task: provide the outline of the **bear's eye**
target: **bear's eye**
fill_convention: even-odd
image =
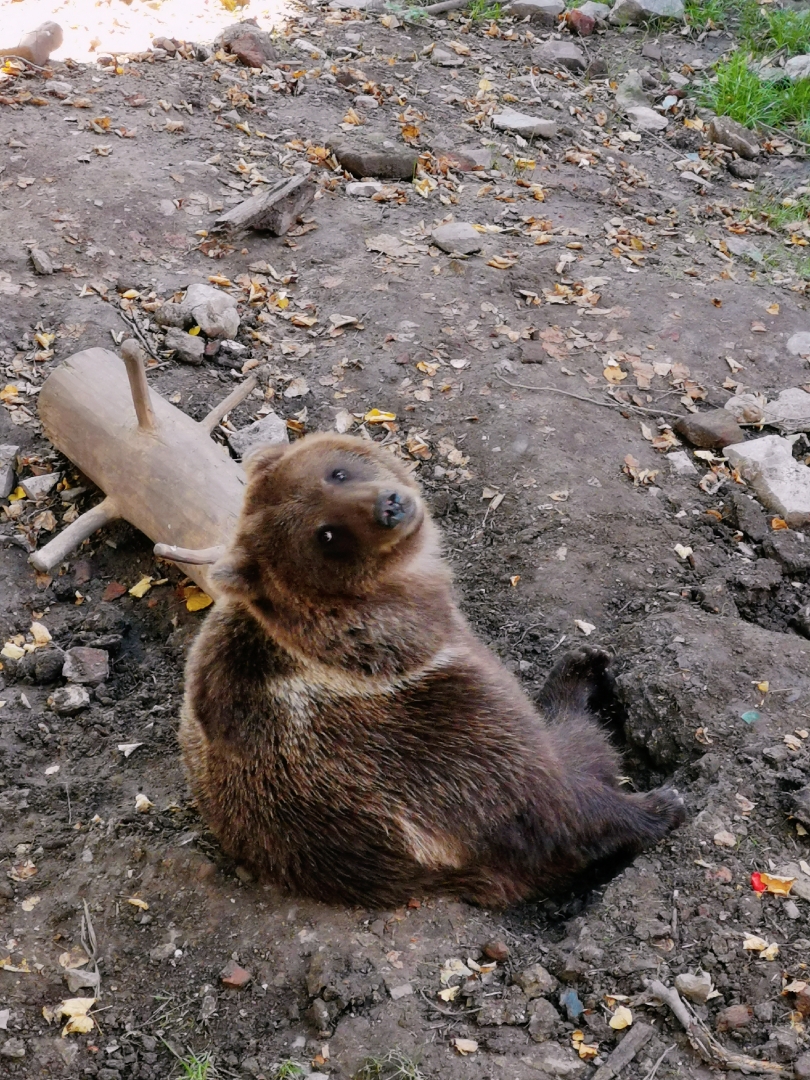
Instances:
[[[328,527],[321,527],[318,531],[316,535],[318,542],[323,546],[327,546],[333,543],[335,536],[334,531]]]
[[[345,469],[339,468],[335,468],[331,474],[330,479],[340,483],[345,482],[348,478],[348,473]]]
[[[318,529],[315,536],[318,547],[325,557],[331,560],[342,561],[351,561],[357,556],[357,545],[356,540],[351,531],[344,526],[338,525],[325,525]]]

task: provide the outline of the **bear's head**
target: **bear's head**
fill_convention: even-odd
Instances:
[[[427,514],[420,492],[407,470],[391,454],[368,441],[349,436],[325,433],[309,435],[295,443],[261,448],[246,461],[247,484],[242,512],[231,548],[214,568],[214,577],[225,592],[255,599],[280,599],[285,593],[314,601],[319,597],[368,594],[400,568],[421,556],[438,553],[435,529]]]

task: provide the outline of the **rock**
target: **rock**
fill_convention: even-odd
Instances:
[[[526,995],[518,986],[513,985],[506,988],[502,995],[484,998],[482,1006],[476,1015],[476,1022],[480,1026],[522,1025],[526,1023],[528,1001]]]
[[[223,985],[230,988],[239,989],[243,988],[252,980],[252,973],[248,970],[243,968],[235,960],[229,960],[220,973],[220,979]]]
[[[788,759],[789,753],[784,745],[775,745],[777,746],[767,747],[762,750],[762,756],[764,760],[775,768],[781,767]],[[781,876],[791,876],[782,872]]]
[[[152,948],[149,952],[149,958],[154,962],[161,963],[173,957],[176,947],[174,942],[167,942]]]
[[[779,563],[770,559],[757,559],[752,562],[743,562],[736,566],[729,574],[729,582],[748,592],[770,591],[778,585],[782,578],[782,569]]]
[[[742,531],[747,537],[756,543],[761,543],[769,533],[768,519],[759,504],[741,491],[731,491],[730,496],[730,501],[733,513],[732,514],[736,527]]]
[[[64,716],[70,716],[74,715],[90,704],[90,697],[88,691],[82,686],[73,684],[57,689],[47,701],[57,715]]]
[[[801,918],[801,912],[797,904],[792,900],[787,900],[784,904],[782,908],[784,915],[792,921],[795,921]]]
[[[716,846],[732,849],[736,847],[737,843],[736,837],[730,832],[724,829],[715,833],[713,837],[713,841]]]
[[[707,130],[708,137],[713,142],[727,146],[742,158],[750,160],[758,156],[760,152],[760,144],[754,132],[726,116],[715,116],[711,121]]]
[[[776,530],[766,537],[763,544],[763,550],[766,556],[777,561],[788,574],[795,574],[804,573],[810,570],[810,544],[802,534],[791,530]]]
[[[18,1060],[24,1058],[26,1053],[25,1045],[22,1039],[18,1038],[8,1038],[0,1047],[0,1056],[14,1060]]]
[[[171,328],[166,331],[165,342],[165,348],[175,353],[177,358],[180,362],[195,366],[202,364],[205,351],[205,343],[201,335],[191,335],[180,329]]]
[[[405,983],[390,988],[389,993],[391,998],[396,1001],[413,994],[413,987],[411,983]]]
[[[452,222],[433,229],[432,236],[432,242],[442,250],[448,253],[456,253],[464,255],[469,255],[481,250],[482,244],[482,236],[471,224],[464,222]]]
[[[792,435],[799,431],[810,431],[810,394],[796,387],[790,387],[786,390],[782,390],[779,395],[762,409],[762,421],[768,424],[768,428],[776,428],[784,435]]]
[[[594,19],[598,23],[605,23],[609,16],[611,9],[609,5],[599,3],[594,0],[586,0],[577,10],[582,14]]]
[[[546,1041],[562,1029],[562,1019],[554,1005],[547,998],[540,997],[530,1001],[528,1008],[529,1016],[528,1032],[533,1041],[540,1043]]]
[[[224,292],[207,284],[195,283],[188,286],[184,299],[178,304],[164,304],[155,314],[155,319],[160,325],[177,328],[184,327],[188,328],[199,325],[206,337],[220,339],[234,339],[239,329],[240,321],[235,298]]]
[[[86,647],[73,647],[66,652],[62,674],[71,683],[95,686],[105,681],[109,676],[109,657],[107,652],[101,649]]]
[[[677,475],[686,476],[697,475],[697,470],[686,451],[676,451],[670,453],[666,456],[666,460],[673,472]]]
[[[681,995],[698,1004],[705,1004],[713,988],[711,977],[706,972],[695,975],[684,973],[675,977],[675,987]]]
[[[736,178],[742,180],[753,180],[761,173],[761,167],[754,162],[743,159],[733,159],[727,163],[727,170]]]
[[[45,88],[47,92],[61,100],[67,99],[73,92],[73,87],[69,82],[53,79],[48,81]]]
[[[667,73],[667,81],[669,86],[677,90],[683,90],[689,85],[690,79],[679,72],[671,71]]]
[[[346,188],[346,193],[351,196],[362,198],[370,198],[382,190],[383,185],[377,181],[355,181],[347,183]]]
[[[163,36],[159,36],[152,39],[152,48],[161,49],[169,55],[173,56],[177,52],[178,44],[174,39]]]
[[[641,56],[645,58],[650,59],[659,63],[663,60],[663,53],[660,45],[652,41],[647,41],[642,47],[641,52]]]
[[[716,1029],[721,1032],[740,1030],[748,1026],[753,1018],[753,1011],[750,1006],[743,1004],[736,1004],[720,1011],[716,1018]]]
[[[726,456],[733,467],[739,469],[741,476],[750,484],[760,501],[769,509],[780,515],[789,526],[798,528],[810,522],[810,469],[793,459],[791,443],[779,436],[773,435],[726,447]]]
[[[487,959],[502,963],[509,959],[510,951],[508,945],[503,941],[499,939],[493,939],[485,944],[482,951],[484,955]]]
[[[508,108],[492,116],[491,122],[494,129],[511,131],[525,137],[538,136],[545,138],[553,138],[557,133],[557,124],[553,121],[530,116]]]
[[[444,67],[459,67],[464,65],[464,57],[452,50],[436,46],[431,53],[430,59],[433,64]]]
[[[750,259],[752,262],[760,264],[765,260],[762,251],[751,241],[743,237],[730,235],[726,240],[726,245],[728,250],[731,254]],[[760,168],[751,162],[745,162],[738,158],[733,164],[749,166],[753,165],[756,170]]]
[[[534,47],[531,54],[532,63],[540,67],[554,71],[567,70],[577,73],[584,71],[587,65],[587,60],[585,54],[577,45],[570,41],[552,39]]]
[[[542,1074],[567,1080],[581,1075],[586,1069],[586,1064],[570,1047],[562,1047],[555,1043],[548,1042],[542,1044],[532,1055],[532,1066]]]
[[[60,480],[61,474],[56,472],[42,475],[29,477],[20,481],[20,485],[28,498],[38,501],[44,498],[50,493]]]
[[[596,79],[606,78],[609,73],[608,65],[602,57],[597,57],[590,61],[585,73],[586,77],[591,80]]]
[[[560,0],[514,0],[503,9],[503,14],[520,19],[527,18],[534,22],[553,27],[565,9],[565,4]]]
[[[62,677],[65,655],[62,650],[54,646],[48,646],[25,654],[17,664],[16,673],[18,678],[29,679],[36,685],[47,685],[57,682]]]
[[[342,167],[353,175],[359,178],[372,177],[391,180],[412,180],[418,157],[417,151],[403,146],[397,146],[388,140],[381,141],[379,146],[371,146],[366,148],[337,143],[329,146]]]
[[[544,348],[544,343],[540,340],[529,339],[521,343],[520,348],[520,355],[521,363],[530,364],[540,364],[544,363],[548,360],[549,355]]]
[[[225,29],[219,36],[216,43],[226,51],[236,55],[243,65],[253,68],[261,68],[265,62],[277,60],[278,55],[270,34],[260,29],[254,21],[246,20],[235,24]]]
[[[806,1053],[799,1057],[795,1062],[793,1067],[795,1080],[810,1080],[810,1053]]]
[[[0,498],[5,498],[14,490],[16,482],[16,460],[20,450],[19,446],[8,444],[0,445]]]
[[[566,12],[565,16],[565,20],[570,32],[578,36],[586,37],[592,35],[597,25],[597,21],[593,16],[583,13],[581,9],[571,9]]]
[[[779,876],[790,877],[795,879],[791,888],[791,893],[793,897],[797,897],[810,902],[810,875],[805,874],[798,863],[789,863],[780,867],[776,872]]]
[[[810,332],[805,331],[793,334],[788,340],[786,346],[788,353],[791,355],[810,358]]]
[[[289,439],[286,422],[282,417],[271,411],[264,417],[236,432],[229,434],[228,438],[229,444],[236,454],[244,459],[259,447],[287,443]]]
[[[664,130],[668,125],[668,119],[653,109],[646,106],[634,106],[626,110],[628,118],[633,126],[639,130],[654,132]]]
[[[322,1038],[328,1038],[331,1033],[331,1018],[328,1006],[321,998],[316,998],[312,1003],[307,1013],[308,1020],[317,1033]]]
[[[540,964],[534,964],[517,975],[514,980],[530,1000],[552,993],[559,987],[558,980]]]
[[[35,247],[30,250],[29,254],[34,271],[38,274],[44,276],[52,275],[55,269],[52,261],[49,255],[41,249]]]
[[[743,393],[732,397],[724,404],[724,408],[730,412],[739,423],[757,424],[762,422],[766,400],[761,394]]]
[[[677,420],[673,426],[676,432],[684,437],[690,444],[699,448],[718,449],[744,441],[746,435],[726,409],[716,409],[709,412],[694,413]]]
[[[379,101],[372,95],[361,94],[356,96],[354,99],[354,103],[357,108],[368,110],[373,110],[379,108]]]
[[[654,20],[667,18],[680,19],[684,18],[684,7],[683,0],[616,0],[609,17],[609,22],[614,25],[639,25]]]
[[[649,100],[643,89],[642,75],[637,69],[632,69],[627,72],[617,88],[615,100],[618,107],[623,110],[635,107],[649,107]]]
[[[795,82],[810,79],[810,54],[805,54],[792,57],[786,61],[784,68],[784,73],[791,81]]]

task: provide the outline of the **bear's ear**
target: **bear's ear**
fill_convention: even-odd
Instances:
[[[211,577],[226,593],[242,595],[251,595],[255,592],[259,576],[258,566],[250,557],[237,549],[228,551],[215,563],[210,572]]]
[[[289,443],[281,443],[257,448],[244,459],[242,464],[248,476],[251,477],[258,472],[268,472],[272,470],[290,448]]]

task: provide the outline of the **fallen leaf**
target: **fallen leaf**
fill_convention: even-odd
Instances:
[[[213,604],[213,598],[196,586],[188,586],[183,589],[187,611],[194,612],[204,610]]]
[[[139,898],[135,897],[130,897],[132,898],[127,898],[127,902],[131,905],[145,911],[149,909],[149,904],[145,901]]]
[[[150,590],[153,580],[152,576],[144,575],[139,582],[128,590],[130,595],[137,598],[141,598]]]
[[[574,620],[575,625],[585,636],[589,636],[596,629],[595,625],[579,619]]]
[[[375,424],[378,423],[391,422],[396,420],[396,413],[381,411],[377,408],[373,408],[365,414],[363,419],[367,423]]]
[[[137,793],[135,799],[135,808],[138,813],[147,813],[154,805],[152,801],[143,793]]]
[[[22,882],[28,880],[37,874],[37,868],[33,862],[29,859],[14,865],[8,870],[8,875],[13,881]]]
[[[117,748],[119,752],[123,753],[125,758],[128,758],[133,752],[144,744],[141,742],[133,742],[131,743],[126,743],[118,744]]]
[[[453,1044],[458,1053],[463,1056],[477,1052],[478,1048],[478,1044],[475,1040],[457,1037],[453,1040]]]
[[[689,546],[681,545],[680,543],[675,545],[674,550],[680,559],[686,561],[693,553],[693,549]]]
[[[37,895],[33,895],[22,901],[21,906],[22,910],[28,912],[32,911],[41,901],[41,896]]]
[[[609,1022],[609,1026],[615,1030],[623,1030],[632,1025],[633,1021],[631,1010],[623,1005],[618,1005]]]

